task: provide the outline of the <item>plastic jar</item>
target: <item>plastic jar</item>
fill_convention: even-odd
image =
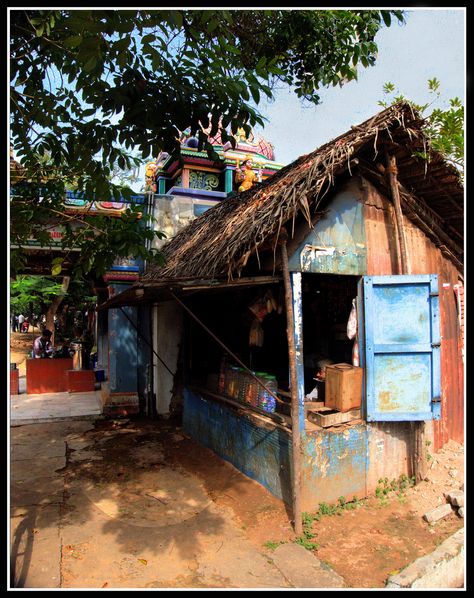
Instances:
[[[258,398],[258,407],[263,410],[267,412],[275,412],[276,408],[276,401],[275,397],[271,395],[268,391],[262,388]],[[275,394],[276,394],[277,390],[277,382],[276,377],[267,374],[264,378],[264,382],[267,388]]]

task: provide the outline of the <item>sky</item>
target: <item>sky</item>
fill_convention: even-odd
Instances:
[[[259,108],[268,120],[264,130],[255,128],[255,132],[274,144],[276,161],[285,165],[345,132],[353,125],[361,123],[382,109],[377,102],[384,99],[383,85],[390,80],[406,98],[418,103],[425,103],[430,98],[427,81],[435,76],[441,83],[440,90],[446,105],[449,98],[457,96],[464,102],[466,73],[465,58],[465,10],[450,8],[439,10],[434,8],[408,9],[405,25],[401,25],[393,18],[390,28],[382,27],[375,39],[378,46],[378,55],[375,66],[366,69],[360,67],[358,81],[352,81],[343,86],[321,90],[321,105],[315,106],[303,105],[294,92],[287,90],[278,91],[274,103],[260,103]]]

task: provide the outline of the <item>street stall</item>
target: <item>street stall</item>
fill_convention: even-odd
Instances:
[[[409,105],[402,102],[382,112],[329,143],[290,164],[267,181],[206,211],[164,246],[165,266],[151,267],[131,289],[107,301],[101,309],[138,304],[152,304],[158,340],[152,352],[174,374],[168,397],[157,397],[157,402],[168,400],[169,411],[181,411],[184,430],[292,506],[295,531],[301,532],[301,512],[317,510],[319,503],[364,496],[375,490],[378,479],[407,475],[418,481],[424,476],[426,439],[438,448],[451,438],[462,443],[463,413],[461,339],[454,286],[462,284],[463,189],[457,173],[436,154],[428,164],[413,155],[425,142],[421,120]],[[314,391],[317,366],[324,361],[325,393]],[[182,316],[170,319],[173,310]],[[173,344],[176,350],[163,352]]]

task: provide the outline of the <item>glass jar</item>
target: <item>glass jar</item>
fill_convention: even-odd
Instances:
[[[226,363],[226,356],[224,355],[221,360],[218,383],[218,393],[220,394],[224,394],[225,390],[225,385]]]
[[[240,379],[239,388],[238,401],[244,403],[245,403],[246,391],[248,384],[249,375],[246,370],[242,369],[240,373]]]

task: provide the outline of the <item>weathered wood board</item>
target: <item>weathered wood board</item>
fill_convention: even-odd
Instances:
[[[308,411],[307,417],[312,422],[322,427],[327,427],[345,423],[355,420],[360,419],[361,415],[361,409],[355,409],[345,412],[339,412],[325,407],[323,411],[321,408],[317,411]]]

